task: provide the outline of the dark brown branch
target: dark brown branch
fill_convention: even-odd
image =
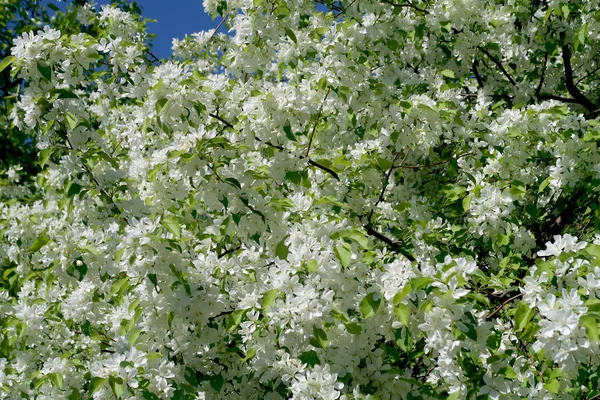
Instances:
[[[364,227],[367,233],[383,242],[394,251],[398,252],[404,256],[410,261],[415,261],[415,259],[409,252],[402,248],[402,243],[393,240],[382,234],[376,230],[371,226],[367,224]]]
[[[484,86],[483,80],[478,70],[478,60],[475,58],[472,65],[472,70],[474,74],[480,88],[483,88]]]
[[[234,252],[240,249],[241,247],[242,246],[238,246],[227,250],[220,254],[218,256],[219,259],[225,257],[225,256]]]
[[[486,49],[482,47],[478,47],[478,49],[484,53],[501,71],[503,74],[509,81],[513,86],[516,86],[516,83],[510,75],[503,66],[500,61],[490,54]]]
[[[314,166],[328,173],[334,177],[335,179],[339,181],[340,180],[338,175],[336,172],[329,168],[311,159],[308,159],[309,164]],[[305,158],[302,156],[300,156],[300,158]]]
[[[580,102],[575,99],[552,95],[550,94],[538,94],[536,97],[541,100],[555,100],[560,101],[565,103],[569,103],[580,104],[578,103]]]
[[[385,177],[385,182],[383,186],[382,190],[375,204],[371,210],[368,219],[368,223],[370,223],[375,209],[384,198],[389,182],[393,170],[398,166],[394,165],[398,155],[396,155],[392,164]],[[401,166],[406,160],[411,150],[410,148],[409,148],[402,161],[399,166]]]
[[[330,168],[323,165],[309,158],[308,159],[308,163],[328,173],[334,177],[335,179],[339,181],[339,175],[334,171]],[[269,141],[263,143],[273,148],[277,149],[281,151],[286,151],[284,147],[279,145],[276,145]],[[307,158],[303,155],[300,155],[299,158],[302,159]],[[258,141],[262,142],[261,138],[255,137]]]
[[[546,50],[544,58],[544,62],[541,73],[540,80],[536,89],[535,96],[537,98],[539,98],[543,84],[544,81],[547,64],[548,58],[548,53]]]
[[[224,124],[229,128],[234,129],[233,125],[216,114],[212,113],[211,113],[208,115],[218,120]]]
[[[575,85],[573,79],[573,72],[571,62],[571,53],[568,44],[564,44],[562,48],[562,55],[565,73],[565,81],[567,90],[572,97],[580,104],[584,107],[591,113],[596,111],[597,107],[582,93],[579,90]]]

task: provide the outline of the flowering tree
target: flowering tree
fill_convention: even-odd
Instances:
[[[597,188],[600,180],[599,125],[600,4],[596,1],[369,1],[315,2],[206,0],[204,8],[229,26],[231,35],[201,32],[174,43],[171,61],[155,62],[148,55],[144,22],[136,14],[105,5],[98,13],[89,4],[76,10],[83,32],[69,35],[50,28],[20,36],[0,68],[10,68],[27,82],[12,115],[15,126],[36,136],[40,170],[30,191],[3,188],[0,217],[0,398],[279,399],[419,399],[598,398],[600,366],[600,215]]]

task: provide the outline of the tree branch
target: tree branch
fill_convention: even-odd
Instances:
[[[472,65],[472,70],[474,74],[480,88],[483,88],[484,86],[483,80],[478,70],[478,60],[475,58]]]
[[[398,252],[404,256],[410,261],[415,261],[415,259],[409,252],[402,248],[402,243],[393,240],[387,237],[376,230],[369,224],[363,226],[367,233],[383,242],[394,251]]]
[[[564,44],[562,48],[562,55],[565,73],[565,81],[567,90],[572,97],[580,104],[584,107],[591,113],[595,112],[597,110],[597,106],[595,105],[582,93],[579,90],[575,85],[573,79],[573,72],[571,62],[571,53],[568,44]]]
[[[480,47],[477,48],[484,53],[501,71],[513,86],[516,86],[516,83],[510,75],[503,66],[499,60],[498,60],[490,54],[487,50],[487,49]]]
[[[309,140],[308,147],[305,156],[308,157],[317,126],[321,115],[324,104],[331,90],[331,88],[329,88],[319,108],[315,122],[313,126]]]
[[[555,100],[560,101],[565,103],[569,103],[580,104],[578,103],[580,102],[575,99],[552,95],[550,94],[539,94],[536,96],[538,99],[545,100]]]
[[[540,80],[536,89],[535,96],[537,98],[539,98],[543,84],[544,81],[548,58],[548,51],[546,51],[545,54],[544,58],[544,62],[541,73]]]
[[[491,313],[485,318],[490,319],[500,311],[501,311],[504,306],[513,300],[523,296],[523,293],[516,294],[518,295],[513,296],[506,300]]]
[[[234,126],[230,123],[219,116],[217,115],[219,114],[209,113],[209,117],[210,116],[218,120],[224,124],[229,128],[234,129]]]

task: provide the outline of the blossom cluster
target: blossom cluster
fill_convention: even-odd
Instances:
[[[26,87],[12,115],[15,124],[36,134],[41,169],[30,191],[0,196],[0,398],[281,399],[589,398],[599,393],[600,243],[597,183],[600,178],[599,125],[587,94],[599,90],[593,74],[600,45],[598,3],[449,1],[430,2],[329,2],[327,11],[310,1],[204,1],[205,10],[228,21],[229,35],[202,32],[174,42],[172,59],[155,62],[148,55],[144,22],[137,16],[113,6],[79,9],[78,18],[88,33],[66,35],[50,27],[18,37],[12,51]],[[8,185],[19,185],[15,170]]]

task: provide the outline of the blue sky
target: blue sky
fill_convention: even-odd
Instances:
[[[161,58],[165,58],[169,56],[171,52],[171,42],[173,38],[183,38],[185,34],[189,34],[203,30],[215,29],[218,25],[220,21],[220,17],[213,21],[205,12],[201,0],[139,0],[138,3],[142,8],[142,17],[156,19],[158,22],[148,24],[149,32],[156,34],[156,38],[153,42],[153,50],[156,55]]]
[[[138,5],[142,7],[142,16],[146,18],[157,20],[157,22],[147,24],[150,33],[154,33],[156,37],[153,41],[153,52],[160,58],[168,58],[171,53],[172,38],[183,38],[185,34],[189,34],[204,30],[216,29],[220,21],[220,17],[213,21],[204,11],[202,0],[137,0]],[[62,6],[72,1],[47,0],[46,3],[52,3]],[[110,3],[110,0],[95,0],[98,5]],[[220,31],[225,31],[223,26]]]

